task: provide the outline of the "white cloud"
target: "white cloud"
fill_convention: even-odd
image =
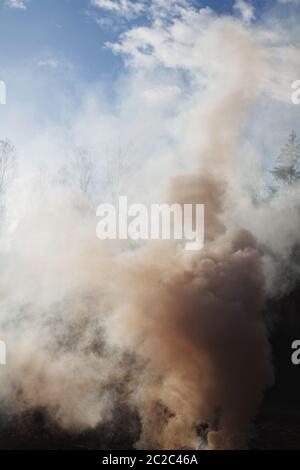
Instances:
[[[97,25],[102,28],[110,28],[114,26],[114,25],[113,21],[109,18],[97,16],[94,19]]]
[[[129,17],[137,15],[143,11],[145,7],[144,3],[138,2],[133,2],[130,0],[92,0],[92,5],[101,9],[116,13],[123,16]]]
[[[300,5],[300,0],[278,0],[279,3],[284,4],[292,3],[293,4]]]
[[[104,28],[110,28],[114,27],[114,23],[113,19],[107,16],[103,16],[103,13],[99,14],[96,12],[89,9],[87,9],[84,13],[87,17],[91,18],[99,27]]]
[[[253,5],[252,5],[244,0],[236,0],[235,4],[234,5],[234,9],[241,15],[242,19],[246,22],[250,22],[255,19],[254,9]]]
[[[15,9],[19,9],[26,10],[27,8],[27,4],[28,0],[6,0],[6,5],[10,8]]]
[[[154,17],[159,18],[168,17],[169,19],[183,12],[183,10],[192,10],[192,6],[195,0],[141,0],[137,1],[129,0],[91,0],[91,5],[104,11],[129,18],[135,17],[143,14],[149,17]]]
[[[117,43],[107,45],[117,54],[121,54],[125,60],[127,65],[139,71],[146,68],[146,74],[154,70],[163,67],[170,69],[187,71],[194,81],[203,86],[210,86],[213,82],[212,77],[218,75],[226,60],[227,64],[222,73],[226,75],[226,82],[244,81],[236,74],[238,60],[237,51],[242,49],[234,45],[235,37],[236,21],[225,16],[221,17],[208,8],[203,8],[199,10],[182,8],[179,15],[166,17],[154,16],[148,26],[135,26],[122,35]],[[288,30],[284,28],[284,34],[280,29],[275,33],[273,23],[267,27],[260,25],[251,25],[252,35],[266,48],[264,53],[268,59],[264,61],[266,65],[262,73],[262,78],[259,82],[267,94],[279,101],[290,103],[291,99],[290,85],[297,78],[300,65],[300,58],[299,49],[290,42]],[[253,7],[246,2],[242,1],[235,3],[235,8],[239,8],[243,22],[247,24],[246,32],[254,16]],[[161,98],[161,93],[146,92],[145,97],[152,102]],[[254,57],[250,59],[251,64],[249,74],[254,73],[254,62],[259,63],[259,58]],[[229,47],[228,38],[232,36],[233,45]],[[244,39],[241,33],[239,40]],[[240,27],[245,26],[239,21]],[[244,67],[248,67],[246,60]]]
[[[151,105],[155,105],[167,103],[176,98],[180,95],[181,91],[180,87],[176,86],[158,86],[154,88],[150,88],[143,91],[143,96],[147,103]]]
[[[52,68],[54,69],[58,67],[59,63],[57,60],[53,59],[50,58],[50,59],[39,60],[37,63],[38,66],[41,67],[47,67]]]

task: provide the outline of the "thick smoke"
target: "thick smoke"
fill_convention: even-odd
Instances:
[[[193,173],[170,177],[165,170],[159,183],[169,201],[205,203],[205,249],[192,254],[177,250],[172,242],[150,242],[133,251],[119,243],[101,243],[95,236],[96,219],[84,198],[70,190],[48,183],[37,189],[35,181],[20,180],[12,192],[7,214],[7,225],[1,245],[1,310],[0,337],[7,342],[8,366],[0,369],[2,413],[9,415],[40,407],[62,427],[81,431],[105,423],[114,423],[119,408],[123,407],[138,414],[141,429],[136,444],[137,448],[182,449],[246,447],[251,427],[266,388],[272,381],[272,368],[267,333],[262,314],[266,293],[266,272],[263,253],[255,238],[258,230],[237,222],[241,195],[235,166],[247,114],[268,80],[270,72],[269,54],[252,32],[237,22],[226,19],[209,19],[206,32],[200,35],[198,55],[194,58],[210,77],[206,98],[184,112],[181,128],[189,136],[195,134],[192,158],[198,153],[197,169]]]

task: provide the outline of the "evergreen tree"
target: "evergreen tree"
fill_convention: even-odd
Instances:
[[[287,143],[281,152],[277,160],[276,165],[271,172],[273,176],[277,183],[286,184],[292,184],[300,180],[300,143],[295,131],[292,131],[290,135]]]
[[[4,195],[7,189],[13,178],[14,174],[16,159],[16,150],[14,146],[8,139],[3,139],[5,140],[0,140],[0,199]]]

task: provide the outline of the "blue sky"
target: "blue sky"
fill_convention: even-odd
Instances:
[[[54,85],[57,78],[60,88],[62,76],[66,79],[66,87],[74,86],[74,77],[79,82],[89,83],[101,81],[106,90],[107,96],[113,95],[113,85],[124,72],[124,66],[123,59],[104,45],[108,42],[114,43],[123,32],[138,24],[148,24],[149,20],[146,14],[128,17],[116,15],[111,10],[98,8],[95,4],[98,0],[0,0],[0,48],[1,53],[0,68],[0,79],[13,83],[8,71],[19,69],[21,75],[30,71],[40,83],[41,88],[50,79]],[[282,10],[280,14],[284,15],[289,10],[295,8],[296,0],[246,0],[254,8],[255,14],[254,22],[258,21],[276,7]],[[239,0],[190,0],[195,8],[201,8],[208,6],[218,13],[239,16],[234,4]],[[47,80],[43,80],[47,74]],[[130,0],[134,2],[139,0]],[[151,0],[142,0],[146,2]]]
[[[93,7],[90,0],[31,0],[25,1],[26,8],[10,8],[7,0],[0,0],[0,34],[1,54],[0,71],[4,74],[7,66],[31,62],[49,64],[67,63],[76,69],[76,73],[86,80],[95,80],[102,79],[109,82],[117,77],[122,67],[121,59],[112,54],[105,46],[106,41],[115,41],[120,33],[126,29],[132,24],[148,22],[144,15],[134,19],[119,18],[110,24],[112,17],[109,11]],[[215,10],[222,13],[233,14],[233,0],[211,0],[209,1],[196,1],[195,6],[201,7],[208,5]],[[277,2],[273,0],[251,0],[256,9],[256,17],[257,17]],[[104,24],[99,26],[95,20],[105,18]]]
[[[53,155],[62,155],[69,143],[89,144],[99,148],[121,142],[126,147],[142,135],[139,151],[146,159],[145,148],[154,152],[175,138],[172,134],[177,125],[175,108],[180,120],[180,112],[184,116],[185,108],[198,100],[201,87],[193,90],[194,98],[179,71],[184,69],[193,81],[198,74],[193,63],[186,65],[190,51],[194,54],[193,35],[186,58],[184,53],[176,66],[168,66],[165,56],[159,68],[149,68],[146,73],[138,64],[139,78],[125,64],[127,48],[134,59],[139,49],[129,51],[133,44],[121,42],[126,50],[116,55],[106,44],[120,43],[120,36],[127,31],[134,31],[133,35],[137,34],[137,26],[149,26],[149,32],[154,35],[151,40],[160,41],[161,37],[148,7],[139,14],[132,14],[135,5],[159,5],[171,19],[174,14],[172,0],[131,0],[131,7],[122,15],[113,8],[121,2],[126,6],[129,0],[0,0],[0,79],[7,83],[7,105],[0,107],[0,126],[2,138],[6,136],[16,143],[24,160],[53,159]],[[275,31],[282,45],[290,43],[292,48],[299,44],[298,24],[300,0],[176,0],[176,4],[192,5],[196,11],[208,6],[218,15],[226,14],[236,17],[245,28],[252,28],[255,36],[258,32],[268,38]],[[257,120],[256,114],[249,135],[254,136],[258,147],[253,153],[262,152],[266,155],[274,155],[282,144],[299,111],[286,102],[290,92],[290,80],[299,78],[294,70],[297,65],[297,50],[293,49],[295,57],[290,57],[290,64],[282,65],[285,98],[279,102],[264,101]],[[201,38],[201,28],[206,29],[206,19],[202,25],[183,18],[179,22],[183,28],[190,28],[191,34]],[[263,124],[278,129],[276,134],[267,140],[261,130]],[[173,37],[173,55],[181,50],[182,44]],[[201,21],[201,15],[196,14],[197,21]],[[144,38],[136,38],[142,44]],[[108,4],[109,8],[99,7]]]
[[[34,60],[39,61],[50,59],[60,62],[66,61],[76,67],[82,76],[88,79],[116,74],[120,63],[107,49],[103,48],[104,42],[112,39],[115,33],[111,34],[108,29],[104,30],[100,28],[93,19],[85,14],[89,2],[82,0],[31,0],[26,10],[8,8],[2,4],[0,18],[1,67],[8,65]]]

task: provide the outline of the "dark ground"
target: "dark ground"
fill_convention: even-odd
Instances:
[[[264,402],[256,421],[250,445],[252,449],[300,449],[300,366],[293,365],[291,361],[292,350],[291,345],[295,339],[300,339],[300,286],[288,296],[281,300],[268,305],[268,310],[272,310],[272,317],[278,318],[277,324],[272,328],[270,340],[272,345],[275,379],[274,386],[266,393]],[[50,422],[43,410],[37,410],[29,412],[21,416],[12,418],[8,421],[0,420],[0,450],[9,449],[94,449],[98,450],[115,449],[132,449],[139,435],[139,422],[137,417],[119,409],[114,428],[102,426],[95,430],[78,433],[72,433],[61,430],[55,423]]]
[[[251,447],[255,449],[296,449],[300,450],[300,364],[297,366],[292,364],[291,360],[292,350],[291,345],[293,341],[300,338],[300,285],[294,291],[284,298],[280,300],[272,302],[268,307],[268,313],[271,318],[277,318],[277,322],[271,328],[270,343],[271,341],[275,376],[275,382],[273,387],[266,393],[263,405],[257,418],[254,438],[251,443]]]

